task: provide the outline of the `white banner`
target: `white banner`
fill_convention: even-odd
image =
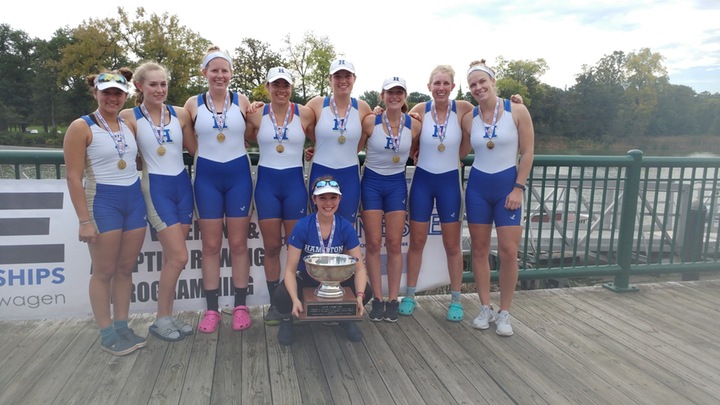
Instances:
[[[77,239],[78,226],[77,219],[68,194],[65,180],[0,180],[0,320],[21,320],[87,316],[92,314],[88,294],[91,264],[87,246]],[[145,242],[138,258],[138,266],[133,278],[133,290],[130,309],[132,313],[150,313],[156,311],[157,290],[162,260],[161,245],[148,225]],[[201,310],[206,307],[202,289],[201,262],[201,242],[197,223],[193,223],[188,239],[189,261],[179,280],[176,290],[175,310]],[[417,291],[421,291],[449,284],[446,260],[441,237],[439,218],[434,214],[431,220]],[[254,215],[250,227],[248,246],[250,251],[251,271],[248,305],[252,306],[268,304],[269,300],[263,268],[264,252],[256,215]],[[221,253],[221,289],[220,306],[233,306],[233,300],[229,251],[225,239]],[[402,252],[407,253],[410,226],[406,223]],[[383,284],[387,292],[386,258],[383,253]],[[359,219],[357,226],[363,252],[364,243],[362,223]],[[406,268],[404,263],[401,291],[405,289]],[[284,269],[285,258],[283,254],[281,261]]]

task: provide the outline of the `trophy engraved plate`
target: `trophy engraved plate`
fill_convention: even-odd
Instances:
[[[316,295],[316,288],[310,287],[305,287],[303,293],[304,297],[304,312],[300,314],[300,319],[304,321],[326,321],[349,320],[356,320],[360,319],[357,315],[357,303],[356,298],[349,287],[342,287],[344,293],[341,298],[321,298]]]
[[[304,260],[307,273],[321,284],[316,288],[307,286],[303,290],[303,300],[304,312],[300,313],[300,321],[327,321],[350,320],[362,320],[358,314],[356,297],[350,288],[339,285],[353,276],[357,259],[351,256],[342,254],[315,254],[306,257]]]

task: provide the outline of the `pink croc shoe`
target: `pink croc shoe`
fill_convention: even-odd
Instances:
[[[221,315],[219,312],[212,310],[206,310],[204,314],[203,318],[198,325],[198,330],[204,333],[212,333],[216,331],[221,319]]]
[[[232,329],[238,331],[247,329],[251,326],[252,322],[249,314],[249,310],[247,306],[241,305],[235,307],[233,311],[233,322]]]

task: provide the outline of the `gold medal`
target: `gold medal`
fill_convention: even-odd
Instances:
[[[344,135],[340,135],[338,138],[338,142],[341,144],[344,144],[346,141],[346,137]]]
[[[488,141],[486,145],[488,149],[493,149],[495,145],[493,141],[491,140],[489,141]]]
[[[121,169],[122,170],[126,168],[127,164],[123,159],[120,159],[117,165],[119,169]]]
[[[167,150],[163,147],[165,146],[159,146],[157,149],[157,151],[158,155],[163,156],[165,155],[166,151]]]
[[[395,164],[396,162],[396,164],[400,162],[400,157],[398,155],[394,155],[392,159]]]
[[[216,137],[219,142],[224,142],[225,138],[225,136],[222,132],[218,134],[217,137]]]
[[[437,151],[443,152],[445,149],[445,145],[442,143],[440,143],[437,148],[439,150]]]
[[[279,153],[283,153],[284,151],[284,146],[280,144],[279,143],[276,147],[276,151]]]

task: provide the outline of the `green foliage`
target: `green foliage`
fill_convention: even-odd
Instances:
[[[62,143],[57,130],[97,107],[84,78],[103,69],[133,68],[145,61],[156,61],[167,67],[170,79],[168,102],[181,106],[189,96],[205,91],[206,83],[200,72],[200,60],[211,43],[198,33],[182,25],[176,15],[147,13],[142,7],[137,8],[132,18],[121,6],[116,18],[90,19],[77,26],[58,29],[49,41],[31,38],[23,31],[13,30],[8,24],[0,24],[0,129],[0,143],[30,145]],[[499,57],[496,64],[498,94],[505,99],[519,93],[531,112],[540,150],[544,139],[563,140],[574,146],[591,140],[609,145],[637,145],[651,137],[680,135],[720,139],[720,93],[696,93],[688,86],[670,85],[662,55],[644,48],[629,53],[618,51],[605,55],[593,66],[584,66],[570,89],[558,89],[541,82],[541,77],[550,69],[545,60],[509,60]],[[294,72],[294,91],[291,101],[303,104],[316,95],[324,96],[330,93],[328,75],[329,65],[338,55],[329,38],[309,31],[297,43],[288,33],[280,50],[254,38],[243,38],[231,57],[235,68],[230,88],[241,92],[253,100],[270,101],[265,85],[267,70],[275,66],[285,66]],[[407,100],[409,107],[430,100],[430,95],[419,92],[409,92]],[[378,91],[367,91],[360,97],[372,106],[382,105]],[[459,86],[455,99],[475,102],[471,94]],[[40,134],[29,134],[22,132],[31,124],[41,129]]]
[[[381,105],[380,93],[378,91],[372,90],[371,91],[367,91],[362,94],[359,98],[367,102],[370,107],[373,108],[376,106]]]
[[[293,70],[297,75],[294,85],[296,92],[296,97],[304,103],[315,95],[329,95],[329,83],[328,78],[329,66],[336,56],[335,50],[328,37],[318,37],[311,31],[305,33],[302,41],[296,43],[292,41],[291,34],[287,34],[284,41],[285,45],[283,49],[286,55],[287,67]]]
[[[244,94],[248,95],[253,100],[269,100],[269,98],[256,98],[255,93],[259,87],[263,87],[260,91],[267,95],[267,91],[264,88],[265,83],[268,70],[273,67],[284,66],[285,62],[280,55],[272,50],[270,44],[251,38],[243,38],[240,46],[236,48],[233,60],[234,72],[232,83],[234,88]]]

